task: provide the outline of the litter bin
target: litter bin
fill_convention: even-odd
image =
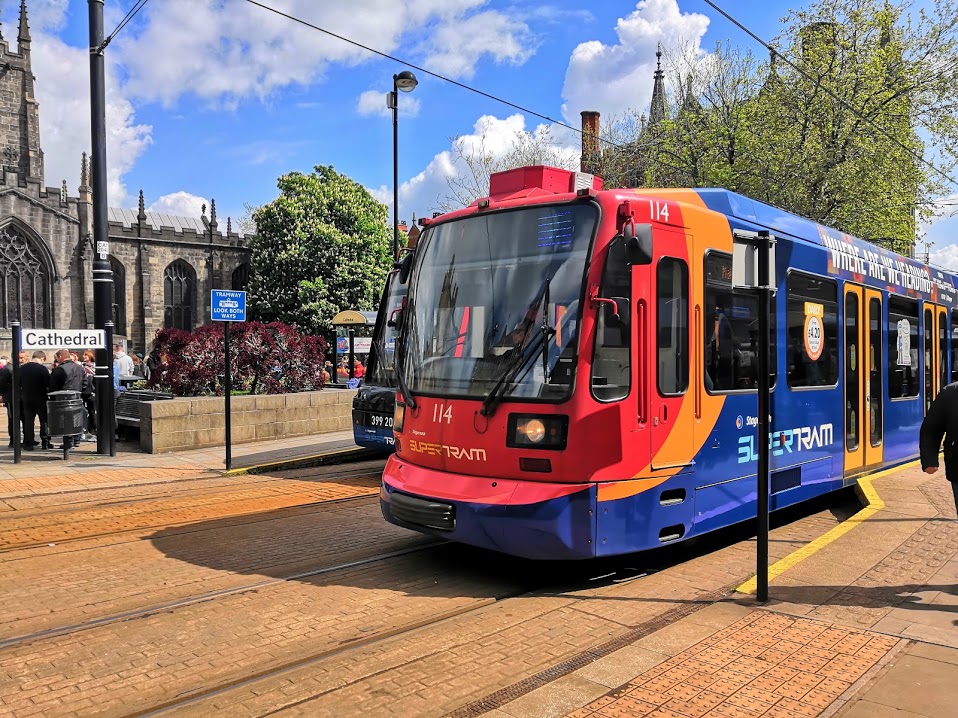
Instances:
[[[68,458],[69,449],[72,442],[66,437],[75,437],[84,433],[85,419],[85,409],[83,400],[80,392],[65,390],[49,392],[47,406],[49,436],[64,436],[63,448],[64,458]]]

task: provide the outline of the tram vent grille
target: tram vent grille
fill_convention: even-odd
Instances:
[[[775,494],[801,485],[801,466],[778,471],[773,473],[771,479],[771,492]]]

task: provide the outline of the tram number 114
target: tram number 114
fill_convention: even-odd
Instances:
[[[668,203],[651,200],[649,200],[650,220],[658,222],[669,223],[669,210]]]

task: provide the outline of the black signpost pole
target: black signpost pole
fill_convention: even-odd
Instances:
[[[229,335],[229,331],[230,321],[225,321],[224,326],[225,375],[224,378],[225,402],[225,467],[227,471],[231,470],[231,391],[232,387],[230,358]]]
[[[769,504],[770,488],[769,484],[770,386],[771,371],[770,362],[770,299],[771,295],[770,262],[770,239],[768,231],[759,231],[758,236],[758,330],[759,336],[758,365],[758,459],[757,516],[758,520],[757,539],[757,582],[756,595],[758,602],[768,602],[768,580]]]
[[[22,344],[21,337],[21,326],[19,321],[12,321],[11,325],[12,337],[12,385],[10,413],[12,420],[11,440],[13,445],[14,455],[14,463],[21,463],[22,459],[21,434],[21,421],[22,413],[20,405],[20,363],[19,356]]]

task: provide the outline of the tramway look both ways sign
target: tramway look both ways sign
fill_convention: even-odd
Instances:
[[[88,329],[63,330],[34,328],[22,329],[22,341],[21,346],[23,350],[52,349],[101,349],[106,348],[106,336],[104,330]]]

